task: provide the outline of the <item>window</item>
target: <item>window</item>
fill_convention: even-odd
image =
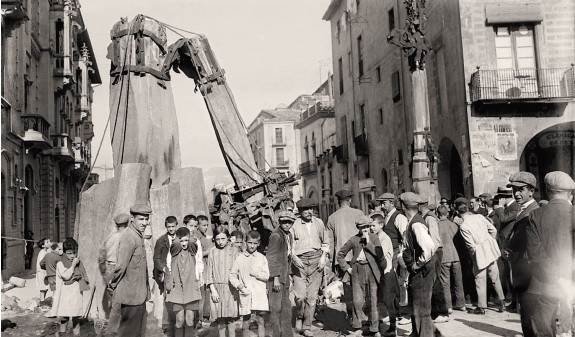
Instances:
[[[282,128],[275,128],[275,143],[278,144],[283,144],[283,132]]]
[[[395,29],[395,19],[394,10],[392,7],[388,12],[388,25],[390,33],[393,29]]]
[[[348,66],[349,64],[348,74],[351,76],[353,68],[352,57],[351,51],[349,52],[348,53]]]
[[[358,58],[358,74],[360,78],[363,77],[364,73],[363,62],[362,40],[362,36],[361,35],[357,38]]]
[[[403,165],[404,161],[403,160],[403,152],[400,148],[398,151],[398,165]]]
[[[340,44],[341,27],[341,24],[340,20],[338,20],[336,26],[336,35],[337,43]]]
[[[360,107],[360,130],[361,134],[366,134],[366,130],[365,115],[365,104],[361,104]]]
[[[393,102],[398,102],[401,98],[401,91],[400,84],[399,71],[395,71],[392,75],[391,77],[392,93],[392,98]]]
[[[339,85],[339,91],[340,95],[344,93],[344,89],[343,74],[343,65],[342,58],[340,58],[338,59]]]
[[[55,49],[56,54],[58,54],[62,55],[64,52],[64,46],[63,48],[64,40],[64,24],[62,20],[58,19],[55,23],[55,30],[56,34],[55,45]]]
[[[59,199],[60,197],[60,186],[59,179],[57,178],[55,179],[55,183],[54,190],[55,188],[54,194],[56,199]],[[58,201],[60,200],[56,200],[56,203],[60,202]]]
[[[285,160],[284,155],[284,148],[277,148],[276,151],[276,163],[277,165],[281,165],[284,164]]]
[[[381,70],[380,66],[377,66],[375,71],[376,73],[376,82],[379,83],[381,82]]]
[[[347,119],[345,115],[341,117],[340,118],[340,126],[339,124],[340,129],[341,143],[342,145],[346,146],[347,142],[348,142],[347,135],[348,135],[347,130]]]
[[[355,123],[352,119],[351,124],[352,138],[354,139],[356,135],[355,127]]]
[[[498,69],[536,69],[534,36],[533,25],[521,25],[515,25],[495,26],[495,43]]]
[[[383,124],[384,122],[383,113],[383,109],[379,108],[381,109],[378,109],[379,121],[380,119],[380,124]]]
[[[346,184],[349,182],[349,166],[347,162],[345,162],[343,166],[343,183]]]

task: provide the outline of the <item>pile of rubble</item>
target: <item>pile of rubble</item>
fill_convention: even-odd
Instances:
[[[21,288],[25,287],[26,283],[26,280],[12,276],[6,284],[2,282],[1,289],[1,310],[3,313],[3,317],[9,311],[15,314],[19,314],[28,311],[32,311],[36,313],[43,311],[49,310],[51,306],[51,297],[47,300],[43,301],[36,297],[22,300],[15,296],[10,296],[4,293],[16,287]]]

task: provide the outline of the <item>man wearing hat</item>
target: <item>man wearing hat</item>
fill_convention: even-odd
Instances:
[[[527,248],[527,226],[529,222],[528,214],[539,206],[533,197],[536,186],[536,179],[534,175],[528,172],[521,171],[511,176],[509,180],[510,182],[507,186],[513,188],[513,193],[516,203],[520,205],[520,209],[517,214],[516,221],[511,232],[503,254],[510,263],[511,269],[511,276],[513,291],[521,306],[522,296],[529,285],[531,277],[531,268],[528,263],[526,256]],[[522,313],[522,322],[524,315]]]
[[[429,228],[424,220],[418,213],[418,208],[420,197],[416,194],[412,192],[405,192],[400,195],[400,201],[409,222],[408,227],[405,232],[405,248],[403,254],[403,259],[407,268],[410,272],[408,294],[409,302],[412,303],[413,311],[411,322],[412,324],[412,335],[422,337],[433,337],[435,328],[431,318],[431,301],[433,284],[436,277],[435,265],[436,259],[435,253],[436,247],[431,237]]]
[[[297,217],[290,211],[281,211],[278,215],[278,219],[279,225],[270,236],[268,248],[266,255],[270,276],[270,280],[268,284],[270,309],[270,319],[274,337],[291,337],[293,334],[291,323],[292,319],[292,310],[289,295],[290,281],[289,276],[291,263],[292,249],[294,242],[293,235],[290,231]]]
[[[120,305],[120,322],[118,330],[118,335],[124,337],[134,337],[145,336],[146,328],[146,310],[145,303],[148,297],[148,281],[146,259],[146,254],[143,234],[146,228],[149,224],[149,219],[152,209],[147,204],[139,204],[134,206],[130,210],[130,222],[127,229],[123,231],[117,250],[117,261],[113,276],[109,283],[109,287],[114,291],[113,299],[114,305]]]
[[[313,216],[314,208],[318,206],[315,200],[310,198],[302,198],[296,204],[301,217],[295,221],[291,230],[294,238],[292,261],[293,289],[297,311],[295,328],[299,331],[301,330],[304,336],[313,336],[311,329],[315,311],[318,293],[321,283],[324,268],[328,261],[329,243],[328,235],[322,220]]]
[[[575,227],[575,210],[571,202],[575,188],[575,181],[566,173],[559,171],[555,171],[547,174],[544,179],[546,186],[549,202],[546,206],[531,211],[527,228],[527,257],[533,273],[530,284],[522,298],[522,325],[524,336],[552,336],[567,333],[571,330],[572,304],[572,286],[573,266],[572,262],[573,242],[573,231]],[[559,318],[559,326],[555,332],[555,318]],[[556,310],[559,303],[559,316]]]
[[[478,196],[479,204],[479,208],[477,212],[479,214],[481,214],[487,217],[489,213],[487,208],[486,204],[488,200],[492,199],[492,195],[489,193],[485,193],[487,192],[483,193]]]
[[[363,306],[367,289],[369,289],[370,299],[370,333],[379,334],[379,319],[377,303],[378,288],[382,273],[386,266],[386,262],[380,241],[377,235],[369,232],[372,221],[370,217],[362,216],[355,220],[356,227],[359,232],[347,240],[347,241],[337,253],[337,260],[340,267],[347,274],[351,277],[351,281],[353,302],[353,314],[352,327],[361,331],[363,314]],[[352,259],[348,262],[346,257],[351,251]]]
[[[106,284],[111,280],[116,266],[118,245],[123,232],[128,226],[131,216],[125,213],[120,213],[113,218],[116,225],[116,231],[112,233],[105,239],[100,248],[99,255],[99,261],[100,271]],[[110,311],[112,308],[112,298],[110,292],[106,291],[103,296],[104,296],[103,300],[105,304],[104,311],[107,318],[110,316]],[[110,323],[107,328],[110,332],[112,329]],[[117,327],[113,329],[115,331]]]

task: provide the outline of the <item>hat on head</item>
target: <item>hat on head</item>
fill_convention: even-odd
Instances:
[[[456,207],[460,205],[464,204],[468,205],[469,204],[469,200],[463,197],[458,197],[460,198],[455,199],[454,203]]]
[[[132,206],[130,209],[130,213],[133,214],[137,214],[148,215],[152,214],[152,210],[151,207],[146,204],[139,204]]]
[[[530,186],[534,188],[536,187],[536,179],[534,175],[532,173],[524,171],[520,171],[512,175],[509,179],[510,183],[505,186],[510,187],[521,187],[529,185]]]
[[[296,219],[296,217],[294,213],[290,211],[280,211],[278,214],[278,220],[286,220],[295,221]]]
[[[129,215],[125,213],[120,213],[114,217],[114,221],[116,225],[122,225],[128,223],[130,220],[130,215]]]
[[[314,199],[310,198],[303,198],[296,202],[296,205],[298,209],[303,210],[301,209],[306,209],[316,207],[318,206],[317,202]]]
[[[388,193],[384,193],[375,199],[376,200],[380,201],[387,200],[395,200],[395,196],[391,193],[387,192]]]
[[[418,196],[419,200],[418,199],[418,204],[428,204],[429,202],[429,201],[428,197],[425,196],[421,194],[416,195]]]
[[[399,197],[399,198],[403,204],[410,206],[417,206],[419,202],[420,198],[418,195],[412,192],[403,192]]]
[[[479,195],[479,198],[490,199],[492,199],[492,195],[489,193],[483,193]]]
[[[357,228],[363,228],[367,226],[370,226],[373,221],[370,217],[366,216],[360,216],[360,217],[356,219],[355,223]]]
[[[335,194],[337,198],[341,200],[341,199],[350,198],[353,196],[353,192],[352,192],[348,190],[340,190]]]
[[[567,173],[560,171],[554,171],[546,174],[544,180],[545,183],[548,189],[552,191],[564,191],[575,190],[575,182]]]
[[[498,187],[496,196],[503,197],[512,197],[513,193],[512,189],[511,188],[503,187]]]

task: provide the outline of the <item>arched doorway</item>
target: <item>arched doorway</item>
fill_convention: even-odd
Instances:
[[[536,177],[540,187],[535,196],[537,198],[547,199],[547,194],[543,183],[545,175],[552,171],[562,171],[573,177],[575,176],[575,122],[567,122],[552,126],[540,132],[531,139],[527,144],[522,154],[520,163],[521,169],[533,173]]]
[[[462,166],[461,159],[456,147],[448,137],[444,137],[441,141],[439,147],[439,153],[441,157],[440,163],[438,165],[438,178],[439,190],[442,197],[450,198],[457,193],[464,194],[464,190]]]

